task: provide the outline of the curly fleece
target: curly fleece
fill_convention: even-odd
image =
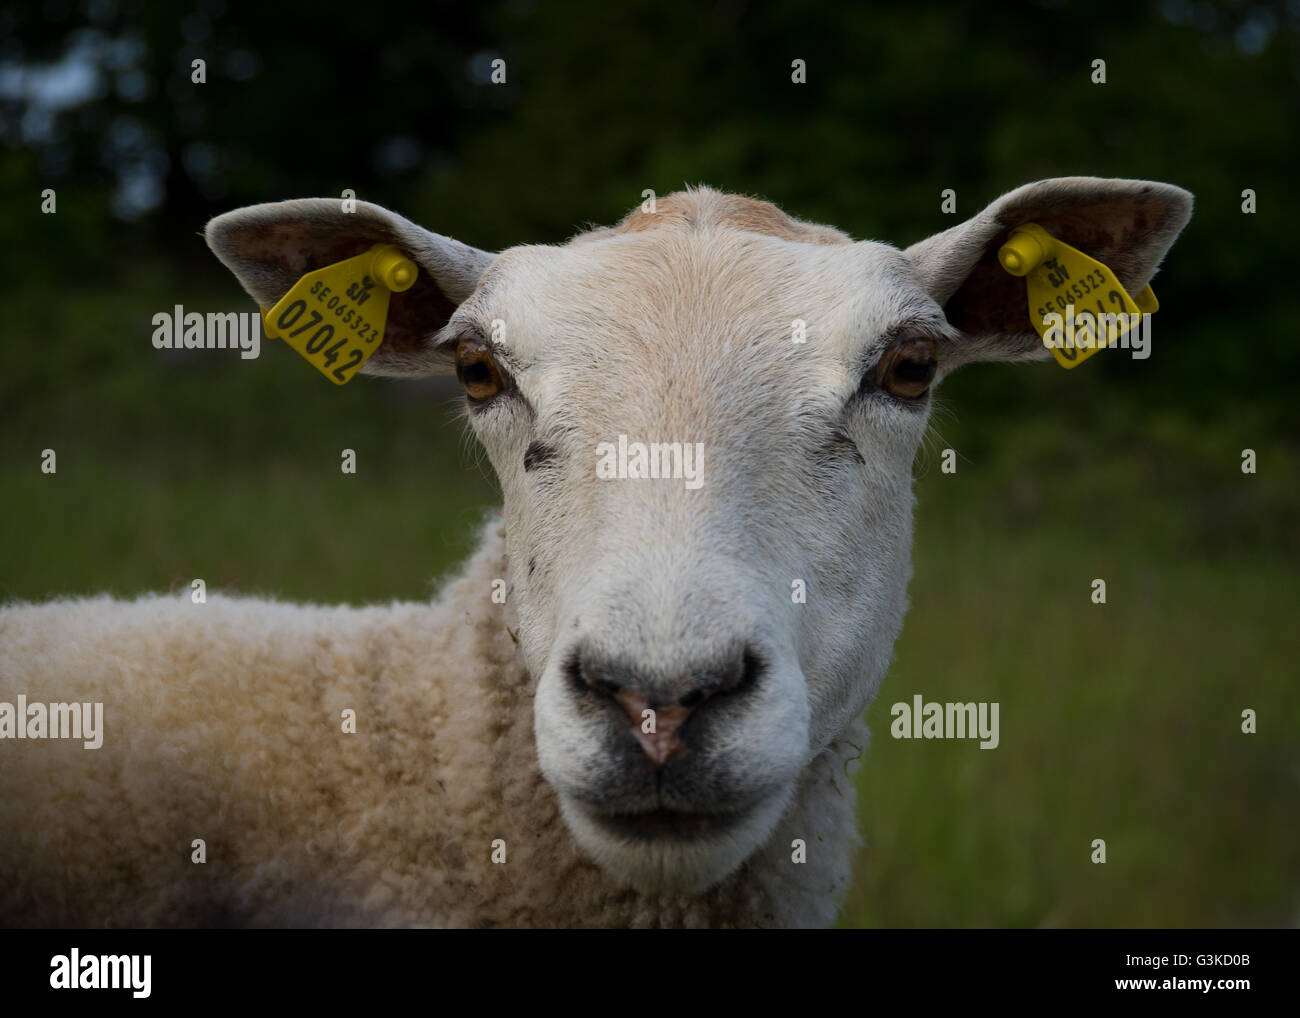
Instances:
[[[533,736],[532,681],[521,661],[502,608],[482,594],[506,571],[504,534],[494,522],[464,572],[433,602],[356,608],[304,606],[250,598],[150,596],[127,602],[104,597],[8,607],[0,612],[0,702],[104,702],[104,746],[87,751],[78,740],[0,740],[0,926],[82,926],[784,927],[829,925],[848,886],[857,839],[851,761],[866,743],[861,721],[811,763],[790,808],[768,843],[724,883],[702,895],[643,894],[617,884],[582,855],[561,818],[555,795],[539,772]],[[343,732],[343,710],[356,711],[356,734]],[[205,842],[206,862],[192,862],[195,838]],[[793,840],[806,842],[806,862],[794,862]]]

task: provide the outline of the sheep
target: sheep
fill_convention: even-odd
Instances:
[[[495,256],[427,231],[379,206],[308,198],[235,210],[208,223],[206,242],[261,306],[270,308],[304,272],[391,242],[420,266],[413,288],[393,295],[385,338],[363,369],[374,375],[417,376],[454,370],[465,391],[466,416],[501,481],[504,509],[485,523],[476,553],[435,601],[345,609],[214,595],[200,605],[183,595],[12,604],[0,611],[0,704],[103,703],[99,749],[72,738],[13,739],[28,718],[0,711],[0,925],[114,926],[791,927],[833,923],[858,854],[853,772],[868,743],[863,714],[884,678],[906,607],[911,565],[912,461],[926,429],[933,388],[953,368],[978,360],[1037,360],[1049,355],[1029,320],[1023,283],[999,267],[995,255],[1013,228],[1030,221],[1108,264],[1131,294],[1143,288],[1191,214],[1191,194],[1165,183],[1075,177],[1040,181],[1007,193],[971,219],[902,250],[797,220],[767,202],[697,187],[557,246],[518,246]],[[666,449],[696,450],[694,488]],[[651,478],[644,457],[651,444],[666,468]],[[618,449],[622,472],[600,467]]]

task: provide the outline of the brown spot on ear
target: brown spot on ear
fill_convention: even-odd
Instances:
[[[638,208],[629,213],[612,231],[618,233],[634,233],[657,229],[675,228],[695,231],[712,227],[730,228],[798,242],[816,244],[839,244],[851,242],[849,237],[837,229],[794,219],[771,203],[738,195],[722,193],[709,188],[700,188],[671,194],[656,200],[656,212],[647,213]]]

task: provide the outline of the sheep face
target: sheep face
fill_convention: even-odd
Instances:
[[[810,762],[863,712],[881,681],[903,618],[910,567],[912,462],[926,428],[934,384],[946,370],[974,359],[1025,360],[1049,356],[1028,322],[1023,284],[1000,269],[994,253],[1013,227],[1030,220],[1108,263],[1131,293],[1142,287],[1190,214],[1190,194],[1162,183],[1066,178],[1022,187],[967,221],[903,252],[793,220],[770,205],[701,188],[634,212],[617,228],[589,232],[560,247],[517,247],[493,258],[364,203],[342,216],[333,202],[310,200],[239,210],[209,223],[208,242],[265,307],[276,301],[303,272],[383,241],[400,245],[425,269],[412,291],[394,296],[384,343],[366,366],[371,373],[424,374],[455,369],[465,390],[469,421],[496,469],[504,494],[509,570],[506,615],[537,685],[534,714],[537,757],[576,841],[616,880],[646,891],[704,891],[737,870],[771,836]]]
[[[919,379],[926,351],[952,331],[903,254],[877,244],[808,244],[726,228],[695,230],[668,226],[653,231],[599,235],[562,248],[517,248],[501,255],[443,333],[458,348],[472,426],[492,460],[504,492],[511,591],[527,666],[539,679],[535,707],[537,754],[578,840],[609,871],[640,888],[700,890],[729,875],[769,836],[810,759],[865,709],[885,670],[903,615],[909,569],[912,459],[925,429],[930,397],[924,383],[899,395],[901,370],[878,383],[878,367],[904,349]]]

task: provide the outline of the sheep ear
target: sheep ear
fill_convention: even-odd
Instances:
[[[1014,228],[1029,222],[1037,223],[1054,236],[1109,266],[1128,292],[1135,296],[1149,283],[1164,256],[1191,216],[1193,197],[1188,191],[1166,183],[1118,179],[1072,177],[1051,179],[1025,185],[997,199],[975,217],[913,245],[904,252],[917,267],[925,287],[963,337],[943,359],[947,367],[978,360],[1024,360],[1050,358],[1051,354],[1030,322],[1024,279],[1009,275],[997,262],[997,252]]]
[[[208,245],[262,308],[270,308],[306,273],[359,254],[377,243],[394,243],[420,266],[421,272],[412,288],[392,295],[383,341],[362,370],[370,374],[416,376],[448,372],[452,367],[449,356],[433,350],[432,337],[445,325],[457,306],[471,294],[494,255],[428,231],[379,206],[357,200],[354,211],[343,212],[340,199],[301,199],[244,207],[210,220],[204,233]]]

